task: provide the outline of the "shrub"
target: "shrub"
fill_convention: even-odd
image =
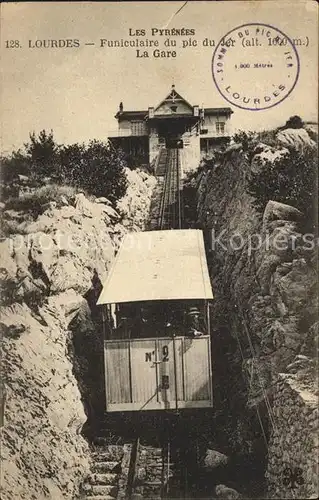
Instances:
[[[44,129],[37,135],[33,132],[30,136],[30,143],[26,143],[25,147],[30,166],[30,173],[34,173],[38,175],[49,176],[55,173],[59,160],[59,148],[54,139],[52,130],[48,134]]]
[[[241,143],[243,151],[246,152],[253,147],[253,146],[256,142],[257,138],[257,134],[255,132],[247,131],[249,132],[242,131],[238,131],[240,132],[235,133],[233,137],[234,142],[237,143]]]
[[[283,129],[291,128],[295,129],[299,129],[304,127],[304,123],[302,119],[298,115],[294,115],[288,119]]]
[[[34,133],[30,134],[30,142],[24,145],[25,149],[14,152],[10,157],[2,159],[2,180],[3,184],[19,186],[19,173],[28,176],[30,181],[35,181],[41,185],[45,184],[48,178],[52,179],[56,184],[67,184],[85,191],[93,195],[107,197],[112,201],[116,201],[125,195],[127,187],[127,179],[125,173],[126,162],[122,151],[116,150],[109,144],[99,141],[93,140],[86,145],[78,143],[66,146],[59,145],[55,142],[52,130],[49,134],[43,129],[38,135]],[[2,185],[2,198],[10,196],[15,198],[18,193],[18,189],[5,190]],[[32,197],[27,202],[34,203],[34,209],[37,210],[38,200]]]
[[[87,147],[83,144],[75,144],[61,148],[60,155],[60,165],[58,171],[58,180],[86,190],[89,193],[98,196],[105,196],[113,202],[123,197],[127,188],[127,179],[124,171],[126,164],[124,159],[124,155],[120,150],[115,150],[108,144],[95,140],[90,142]]]

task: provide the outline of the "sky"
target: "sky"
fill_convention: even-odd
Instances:
[[[207,107],[233,107],[232,123],[234,129],[260,130],[280,126],[291,116],[297,114],[306,120],[317,121],[318,104],[317,95],[318,27],[316,2],[288,1],[269,1],[262,2],[212,2],[190,1],[181,9],[185,2],[87,2],[9,3],[1,5],[1,38],[2,82],[1,105],[2,110],[1,133],[2,152],[6,154],[23,145],[32,131],[53,130],[56,142],[66,144],[94,139],[106,140],[109,133],[118,126],[114,116],[121,100],[125,109],[147,109],[163,100],[174,82],[177,91],[189,102]],[[203,47],[200,42],[207,37],[217,42],[229,31],[242,24],[255,22],[273,25],[292,38],[308,39],[308,45],[297,46],[300,62],[300,75],[296,86],[290,95],[279,105],[264,111],[243,110],[229,105],[218,91],[212,78],[211,64],[214,47]],[[150,28],[194,28],[199,46],[177,50],[177,58],[136,58],[135,49],[99,47],[99,39],[137,39],[129,36],[129,30],[145,29],[147,33],[144,38],[155,39],[150,36]],[[58,40],[67,38],[80,40],[80,48],[33,48],[37,40]],[[18,40],[20,48],[5,48],[13,40]],[[84,43],[96,43],[89,46]]]

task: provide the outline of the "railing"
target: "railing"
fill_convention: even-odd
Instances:
[[[228,131],[226,127],[225,130],[223,132],[214,130],[206,129],[204,129],[200,130],[200,138],[206,138],[223,137],[227,137],[231,135],[229,131]],[[202,130],[207,130],[207,132],[203,133]]]
[[[125,129],[121,129],[113,130],[108,131],[107,137],[130,137],[134,136],[138,137],[147,136],[149,132],[145,131],[140,133],[134,132],[129,128]]]

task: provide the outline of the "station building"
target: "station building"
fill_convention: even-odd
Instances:
[[[197,165],[202,157],[209,156],[213,150],[229,140],[231,132],[231,116],[233,112],[230,107],[214,108],[205,108],[198,105],[192,105],[183,98],[176,90],[173,84],[170,92],[156,107],[152,106],[145,110],[125,110],[122,102],[115,116],[118,123],[118,129],[109,134],[109,139],[115,147],[120,147],[128,154],[132,155],[142,163],[153,164],[162,148],[176,148],[183,149],[183,155],[186,162]]]

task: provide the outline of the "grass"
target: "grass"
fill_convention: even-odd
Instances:
[[[9,210],[22,211],[33,216],[35,218],[42,214],[46,208],[46,204],[52,201],[56,202],[58,207],[63,205],[62,196],[66,198],[69,201],[77,192],[76,188],[68,186],[63,186],[56,184],[49,184],[31,192],[22,193],[20,196],[9,198],[5,204],[5,210]]]

